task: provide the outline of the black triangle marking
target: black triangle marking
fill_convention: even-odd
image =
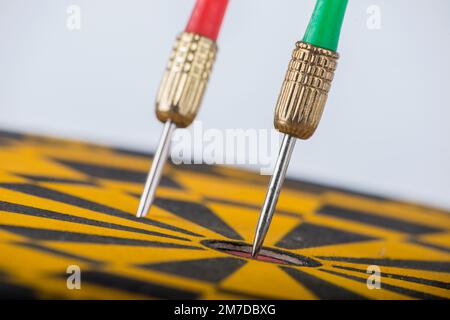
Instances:
[[[246,260],[229,257],[225,257],[223,258],[217,258],[194,260],[190,260],[152,264],[146,264],[140,265],[140,267],[151,270],[167,273],[174,275],[208,282],[217,283],[224,279],[235,272],[240,268],[246,264]]]
[[[407,221],[390,217],[382,216],[364,211],[345,208],[330,205],[326,205],[319,209],[317,213],[321,215],[325,215],[358,222],[359,223],[363,223],[378,227],[416,235],[421,234],[440,232],[446,231],[438,228]]]
[[[37,298],[37,294],[33,289],[29,287],[0,280],[0,300],[29,300]]]
[[[167,286],[161,283],[153,282],[149,280],[143,281],[132,278],[101,271],[83,271],[82,276],[82,281],[85,282],[103,286],[136,294],[141,294],[162,299],[186,299],[190,300],[199,298],[200,294],[196,292]],[[66,279],[67,275],[61,275]]]
[[[73,161],[69,160],[53,159],[59,163],[81,172],[95,178],[107,179],[112,180],[128,182],[139,183],[144,183],[146,179],[147,172],[128,169],[112,167],[104,165],[97,165]],[[181,185],[174,180],[164,175],[161,179],[160,185],[165,187],[177,189],[184,189]]]
[[[243,240],[243,238],[211,210],[207,207],[201,204],[187,201],[183,201],[163,198],[156,198],[154,203],[158,206],[196,224],[206,228],[231,239],[239,240]]]
[[[301,223],[281,239],[275,246],[288,249],[297,249],[315,247],[348,243],[367,241],[375,240],[375,238],[352,232],[322,226],[315,224],[305,222]]]
[[[21,299],[27,300],[36,299],[37,295],[31,287],[24,286],[19,284],[12,283],[12,275],[8,274],[0,269],[0,300],[23,300]]]

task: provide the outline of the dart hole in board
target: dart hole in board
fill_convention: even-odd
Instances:
[[[215,250],[235,256],[243,258],[251,259],[269,263],[307,267],[320,267],[321,263],[315,260],[305,256],[295,254],[277,249],[264,247],[260,252],[256,258],[253,258],[251,254],[252,250],[252,246],[246,243],[240,242],[216,240],[205,240],[200,243],[211,249]]]

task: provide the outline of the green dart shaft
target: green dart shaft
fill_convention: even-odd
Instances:
[[[349,0],[317,0],[313,13],[303,38],[304,42],[309,43],[315,46],[334,51],[338,50],[337,49],[340,33],[348,1]]]

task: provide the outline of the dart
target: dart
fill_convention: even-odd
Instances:
[[[313,13],[302,41],[297,42],[289,63],[288,68],[277,102],[275,110],[274,126],[279,131],[284,134],[280,150],[261,211],[255,233],[252,251],[252,256],[256,257],[261,249],[272,219],[294,147],[297,139],[308,139],[313,135],[319,123],[330,89],[339,56],[336,52],[343,20],[348,0],[317,0]]]
[[[144,217],[153,203],[162,174],[164,166],[169,154],[171,137],[175,129],[188,127],[194,120],[198,112],[216,56],[217,50],[216,42],[229,0],[197,0],[190,18],[184,32],[179,35],[174,46],[157,95],[156,104],[156,116],[164,125],[163,131],[146,181],[137,212],[137,217]]]

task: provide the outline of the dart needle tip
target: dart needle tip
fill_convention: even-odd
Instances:
[[[141,196],[138,208],[136,215],[139,218],[146,216],[154,200],[156,193],[157,185],[158,187],[163,171],[164,165],[167,159],[170,147],[170,143],[173,132],[176,127],[176,125],[172,122],[168,120],[165,124],[162,135],[151,166],[144,188],[144,190]]]
[[[277,160],[274,168],[274,172],[271,178],[265,199],[261,211],[255,233],[252,251],[252,257],[256,258],[262,246],[270,225],[275,209],[281,189],[281,187],[285,179],[286,173],[295,144],[296,138],[286,134],[285,133],[281,146]]]
[[[145,217],[147,213],[151,206],[151,204],[150,202],[147,206],[146,204],[146,200],[143,193],[143,195],[141,197],[138,210],[137,209],[136,217],[140,218]],[[148,210],[145,210],[144,207],[148,207]]]
[[[251,255],[254,258],[256,258],[259,252],[259,248],[257,248],[256,241],[253,245]]]

